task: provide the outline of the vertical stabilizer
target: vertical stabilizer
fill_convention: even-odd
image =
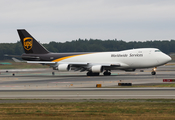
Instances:
[[[27,54],[45,54],[50,52],[43,46],[38,42],[34,39],[36,38],[34,38],[24,29],[19,29],[17,30],[22,44],[25,52]]]

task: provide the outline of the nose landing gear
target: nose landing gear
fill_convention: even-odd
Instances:
[[[151,73],[152,75],[156,75],[156,68],[157,70],[156,66],[155,69],[154,67]]]

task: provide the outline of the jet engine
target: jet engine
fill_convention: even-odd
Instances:
[[[69,64],[59,64],[58,67],[58,71],[70,71],[71,68]]]
[[[94,73],[98,73],[103,72],[103,66],[99,65],[95,65],[91,67],[91,71]]]

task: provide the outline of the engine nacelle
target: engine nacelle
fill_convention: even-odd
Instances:
[[[91,71],[94,73],[98,73],[103,72],[103,66],[99,65],[95,65],[91,67]]]
[[[58,71],[70,71],[70,65],[68,64],[62,64],[58,65]]]

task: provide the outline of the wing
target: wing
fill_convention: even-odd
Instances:
[[[100,66],[105,68],[103,69],[112,69],[120,67],[127,67],[128,65],[124,63],[119,62],[113,63],[95,63],[79,62],[60,62],[44,61],[27,61],[27,63],[37,63],[45,65],[48,65],[52,67],[58,69],[56,68],[60,65],[66,64],[64,65],[70,65],[71,69],[71,70],[78,71],[83,72],[81,71],[86,71],[90,70],[93,66]]]
[[[83,62],[59,62],[45,61],[27,61],[27,63],[36,63],[50,65],[54,65],[65,64],[74,65],[78,65],[82,66],[83,65],[87,65],[87,63]]]

